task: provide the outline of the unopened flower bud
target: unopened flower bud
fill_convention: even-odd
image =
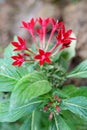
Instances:
[[[48,109],[48,106],[44,106],[44,108],[43,109],[45,113]]]
[[[59,112],[60,112],[60,108],[57,104],[56,106],[56,111]]]
[[[49,116],[49,120],[52,120],[53,116],[53,115],[52,111]]]

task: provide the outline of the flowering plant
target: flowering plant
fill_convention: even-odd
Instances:
[[[6,91],[7,95],[3,100],[1,97],[0,104],[0,122],[14,122],[18,120],[20,121],[21,127],[16,129],[23,130],[75,130],[82,126],[87,120],[87,87],[81,87],[77,88],[73,85],[64,85],[64,82],[70,78],[87,78],[87,60],[84,61],[70,72],[68,70],[69,61],[75,54],[75,47],[76,39],[71,29],[66,32],[65,26],[63,22],[59,22],[52,18],[48,18],[44,19],[40,18],[36,19],[32,18],[29,22],[22,21],[21,27],[27,30],[30,34],[33,40],[33,45],[30,47],[27,46],[27,41],[19,36],[15,37],[13,42],[5,49],[4,58],[0,59],[0,95]],[[49,28],[51,28],[51,32],[49,34]],[[79,125],[80,122],[80,126]]]

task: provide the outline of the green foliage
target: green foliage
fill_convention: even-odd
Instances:
[[[9,110],[9,105],[10,107],[9,101],[4,101],[0,102],[0,122],[13,122],[28,114],[28,115],[32,113],[31,112],[39,106],[42,101],[43,103],[43,100],[39,99],[34,99],[36,100],[31,100],[28,104],[24,105],[20,106],[22,107],[17,107],[14,109],[13,110]]]
[[[0,123],[0,130],[15,130],[13,129],[22,130],[78,130],[76,129],[83,130],[87,130],[87,88],[86,86],[78,87],[71,85],[64,86],[63,84],[66,79],[74,77],[75,78],[87,78],[87,60],[83,62],[70,72],[67,75],[66,72],[68,68],[68,63],[67,61],[71,59],[75,54],[75,49],[76,41],[73,41],[70,48],[69,48],[62,52],[57,55],[57,57],[53,58],[53,62],[48,67],[45,63],[45,66],[41,67],[38,66],[37,62],[34,64],[30,63],[28,64],[24,64],[20,67],[13,67],[12,64],[13,60],[12,62],[11,56],[18,54],[13,51],[14,47],[10,45],[5,49],[4,58],[0,59]],[[49,120],[49,116],[51,111],[53,115],[53,116],[52,120]],[[60,111],[59,113],[56,109],[56,104],[60,107]],[[49,109],[45,112],[43,108],[47,105]],[[53,97],[57,96],[60,100],[61,101],[58,101]],[[15,122],[14,124],[8,123],[3,123],[6,122]],[[16,36],[15,38],[15,42],[17,40]],[[50,103],[52,103],[50,108]],[[6,92],[8,93],[3,93]]]
[[[63,100],[64,109],[67,109],[74,113],[78,115],[82,118],[86,119],[87,121],[87,97],[77,96],[79,97],[75,97],[68,99]]]
[[[44,94],[49,92],[51,89],[50,83],[45,79],[44,80],[44,75],[43,77],[42,73],[36,72],[34,72],[24,77],[20,80],[19,81],[16,85],[12,93],[11,98],[10,105],[11,103],[10,108],[12,109],[16,108],[14,107],[22,106],[22,105],[27,103],[32,99]]]
[[[7,92],[12,91],[12,90],[16,84],[17,82],[18,81],[14,78],[4,74],[0,74],[0,91],[5,92]]]
[[[71,130],[71,129],[67,124],[64,119],[60,116],[59,115],[57,116],[54,115],[55,124],[49,129],[54,130]]]
[[[0,130],[17,130],[15,129],[19,130],[19,124],[15,123],[0,123]]]
[[[67,78],[73,78],[71,77],[78,78],[87,78],[87,60],[86,60],[81,63],[75,68],[67,75]]]
[[[82,96],[87,97],[87,87],[85,86],[76,87],[73,85],[67,85],[69,86],[64,86],[62,90],[63,94],[64,93],[69,97]]]

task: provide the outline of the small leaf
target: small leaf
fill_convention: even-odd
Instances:
[[[86,119],[87,121],[87,98],[86,97],[78,96],[79,97],[74,97],[69,99],[63,100],[63,104],[67,110],[69,110],[75,114],[79,115],[80,117]]]
[[[81,63],[68,74],[67,77],[68,78],[74,77],[75,78],[87,78],[87,60],[86,60]]]
[[[16,86],[13,91],[11,97],[10,108],[13,109],[16,107],[21,106],[27,103],[29,103],[30,100],[44,94],[48,93],[51,89],[50,83],[49,83],[43,75],[43,74],[38,72],[34,72],[32,73],[31,73],[28,75],[22,78],[16,85]]]

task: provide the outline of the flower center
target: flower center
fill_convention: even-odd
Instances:
[[[45,55],[42,55],[42,60],[43,60],[47,57]]]

